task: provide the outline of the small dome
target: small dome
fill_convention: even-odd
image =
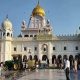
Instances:
[[[38,4],[37,5],[34,9],[33,8],[32,15],[35,16],[37,15],[42,17],[45,16],[45,12],[43,8]]]
[[[7,29],[11,30],[12,29],[12,25],[11,21],[7,20],[9,19],[7,17],[2,23],[2,25],[3,29]]]

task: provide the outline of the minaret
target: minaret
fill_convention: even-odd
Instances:
[[[12,25],[11,20],[10,22],[7,15],[6,18],[2,23],[1,27],[2,33],[2,39],[8,39],[12,38],[13,34]]]
[[[1,61],[3,62],[9,60],[11,60],[11,52],[12,48],[11,50],[11,44],[13,35],[12,24],[10,20],[8,19],[8,15],[6,18],[2,23],[1,29],[2,31],[2,36],[0,37],[2,37],[1,50]]]

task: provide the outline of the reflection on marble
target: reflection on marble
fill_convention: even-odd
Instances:
[[[28,71],[29,70],[23,71],[12,71],[4,72],[2,76],[0,76],[0,80],[66,80],[65,74],[64,70],[52,69],[40,69],[42,70]],[[79,71],[76,73],[75,73],[72,71],[70,71],[70,80],[79,80],[80,78],[80,71]]]

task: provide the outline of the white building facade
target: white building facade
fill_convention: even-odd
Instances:
[[[30,20],[28,25],[27,26],[25,21],[22,22],[21,29],[21,34],[17,37],[13,37],[13,27],[11,21],[7,18],[5,19],[1,25],[0,34],[0,62],[3,62],[8,60],[12,60],[13,58],[13,57],[21,55],[21,56],[23,60],[23,56],[26,55],[28,59],[30,54],[31,56],[32,54],[33,59],[35,55],[37,56],[39,60],[42,60],[43,56],[48,58],[50,63],[52,64],[53,57],[54,58],[60,57],[59,56],[63,58],[65,56],[71,57],[75,57],[79,52],[80,54],[80,36],[77,34],[76,34],[72,36],[71,35],[69,36],[57,36],[53,34],[52,30],[52,26],[50,24],[49,20],[47,20],[45,16],[45,12],[43,8],[41,8],[40,4],[39,6],[39,2],[35,8],[34,8],[30,17]]]

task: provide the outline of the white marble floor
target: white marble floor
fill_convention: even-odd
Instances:
[[[23,77],[17,80],[66,80],[66,79],[65,75],[64,70],[57,70],[53,69],[55,70],[51,70],[45,69],[46,70],[42,69],[43,70],[39,70],[26,73],[26,76]]]
[[[4,73],[0,76],[0,80],[66,80],[66,78],[64,70],[54,69],[40,69],[38,70],[34,71],[36,70],[32,71],[27,71],[29,70],[23,71],[25,70],[21,71],[10,71],[2,72]],[[73,70],[70,70],[70,80],[80,80],[80,70],[78,70],[77,74],[76,72],[75,74]]]

